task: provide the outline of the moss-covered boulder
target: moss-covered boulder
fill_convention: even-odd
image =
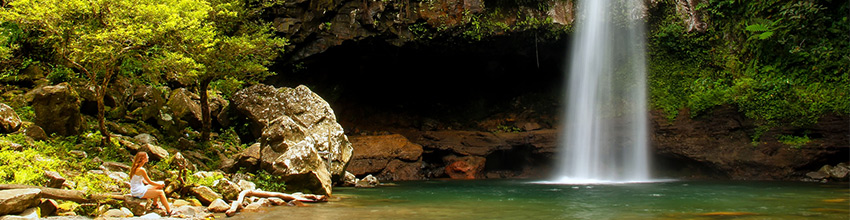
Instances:
[[[83,123],[83,118],[80,110],[81,102],[75,90],[68,83],[62,83],[54,86],[47,86],[39,88],[33,91],[34,95],[32,103],[33,110],[35,111],[35,124],[41,127],[48,134],[54,133],[65,136],[76,135],[82,131]]]

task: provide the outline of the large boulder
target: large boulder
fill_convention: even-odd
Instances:
[[[22,125],[22,121],[16,112],[9,106],[3,103],[0,103],[0,133],[10,133],[18,131]]]
[[[41,189],[12,189],[10,190],[0,190],[0,216],[10,214],[15,214],[20,213],[29,208],[36,206],[40,204],[41,194]]]
[[[195,100],[199,100],[199,96],[190,92],[184,88],[173,90],[166,104],[171,109],[172,117],[186,122],[191,126],[195,128],[201,128],[201,120],[202,116],[200,103]]]
[[[402,135],[393,134],[391,135],[363,136],[351,137],[351,142],[354,147],[353,155],[347,170],[353,174],[359,176],[363,176],[367,174],[379,174],[378,177],[383,180],[418,180],[424,178],[420,173],[421,161],[421,157],[423,150],[422,146],[411,142]]]
[[[79,134],[82,130],[83,122],[83,118],[80,112],[80,107],[81,103],[76,92],[66,83],[62,83],[55,86],[48,86],[42,87],[33,91],[34,95],[32,105],[35,115],[35,124],[44,129],[46,133],[50,134],[54,133],[65,136],[74,135]]]
[[[210,188],[206,186],[197,186],[199,187],[194,187],[190,189],[190,193],[197,198],[204,205],[208,205],[210,204],[217,199],[222,199],[222,196],[214,191]]]
[[[352,155],[352,146],[328,103],[303,85],[295,88],[282,88],[278,89],[267,85],[256,85],[237,92],[233,98],[233,104],[236,110],[243,114],[250,122],[251,130],[259,137],[260,147],[260,163],[261,167],[274,174],[282,176],[287,182],[287,187],[293,189],[301,187],[317,194],[329,194],[331,190],[331,177],[341,177]]]
[[[147,85],[137,86],[133,92],[128,98],[127,103],[127,110],[129,111],[129,115],[141,121],[145,121],[149,119],[159,117],[160,115],[160,111],[165,104],[165,100],[161,91]]]

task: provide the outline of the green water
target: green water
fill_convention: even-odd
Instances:
[[[850,187],[846,184],[832,184],[789,182],[692,182],[686,181],[601,185],[557,185],[537,184],[521,180],[502,180],[444,181],[427,181],[399,182],[394,185],[368,189],[360,188],[334,188],[334,199],[327,203],[313,204],[309,207],[273,207],[259,213],[241,213],[232,219],[455,219],[850,219]]]

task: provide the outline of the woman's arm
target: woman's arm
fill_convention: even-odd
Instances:
[[[158,183],[151,180],[147,174],[146,170],[142,167],[141,166],[137,172],[137,173],[141,173],[141,177],[142,176],[145,183],[149,185],[154,185],[163,186],[163,184]]]

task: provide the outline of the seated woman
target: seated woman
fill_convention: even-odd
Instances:
[[[135,156],[131,167],[129,171],[131,177],[130,182],[130,191],[132,196],[144,199],[153,199],[155,204],[158,199],[165,207],[166,214],[171,215],[171,208],[163,190],[164,184],[160,182],[152,182],[143,166],[148,162],[148,156],[146,152],[138,152]]]

